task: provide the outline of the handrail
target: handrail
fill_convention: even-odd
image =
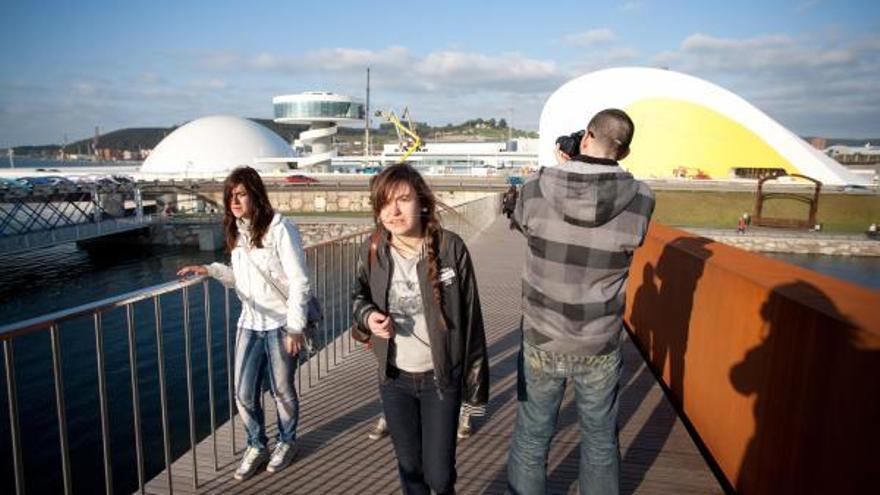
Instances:
[[[29,334],[39,330],[45,329],[62,322],[84,316],[88,316],[96,312],[104,312],[149,299],[160,295],[167,294],[198,283],[205,280],[208,276],[198,276],[182,281],[173,281],[140,289],[116,296],[81,305],[25,320],[0,326],[0,342],[19,336]]]

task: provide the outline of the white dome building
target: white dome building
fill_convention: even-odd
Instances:
[[[218,115],[201,118],[185,124],[165,137],[150,154],[141,167],[141,173],[161,175],[171,174],[198,177],[209,177],[224,176],[234,168],[245,165],[250,166],[261,172],[282,172],[289,169],[288,162],[295,162],[294,152],[284,140],[268,128],[250,120],[233,116]]]
[[[759,176],[766,171],[777,170],[809,176],[828,184],[840,185],[861,183],[865,181],[805,141],[738,95],[704,80],[674,71],[649,68],[616,68],[592,72],[568,82],[551,95],[544,107],[540,121],[539,165],[554,166],[555,138],[583,129],[594,114],[606,108],[618,108],[626,111],[635,123],[635,133],[630,155],[620,164],[639,178],[673,178],[677,169],[697,170],[714,179]]]

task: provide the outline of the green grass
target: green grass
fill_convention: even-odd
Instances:
[[[755,194],[751,192],[700,192],[678,191],[655,191],[657,202],[653,218],[662,223],[673,226],[713,228],[735,228],[738,219],[744,211],[754,216],[755,202]],[[817,218],[823,226],[823,230],[834,232],[864,232],[871,222],[880,222],[880,196],[868,195],[820,194]],[[763,215],[770,217],[786,217],[806,219],[808,212],[808,204],[796,201],[776,199],[765,201]]]

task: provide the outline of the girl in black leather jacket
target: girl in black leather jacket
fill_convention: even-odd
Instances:
[[[436,200],[422,177],[410,165],[394,165],[386,168],[371,181],[371,194],[376,230],[360,249],[353,293],[354,337],[370,343],[377,358],[383,408],[397,456],[403,493],[454,493],[456,432],[461,403],[471,415],[479,415],[487,403],[489,379],[484,328],[476,281],[467,247],[459,236],[441,227],[436,215]]]

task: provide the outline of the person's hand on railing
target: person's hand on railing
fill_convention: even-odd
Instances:
[[[303,334],[286,334],[283,339],[283,343],[285,351],[291,355],[295,355],[299,352],[303,345]]]
[[[207,268],[201,265],[189,265],[191,266],[186,266],[180,269],[176,274],[180,277],[185,277],[190,274],[198,276],[208,275],[208,271]]]
[[[369,314],[367,319],[369,328],[373,335],[385,339],[389,339],[393,337],[392,319],[389,315],[385,315],[378,311],[374,311]]]

